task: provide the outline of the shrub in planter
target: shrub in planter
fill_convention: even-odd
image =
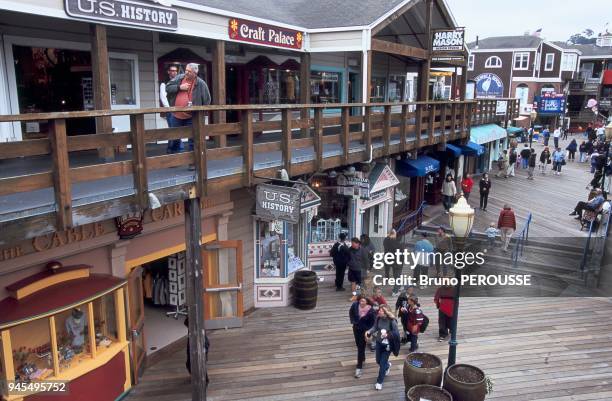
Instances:
[[[415,352],[408,355],[405,360],[403,370],[405,389],[406,392],[414,386],[424,384],[440,386],[442,381],[443,367],[442,361],[436,355],[425,353]]]
[[[447,391],[439,387],[430,385],[418,385],[413,387],[406,393],[408,401],[419,401],[425,399],[431,401],[453,401],[452,395]]]
[[[452,394],[454,401],[483,401],[487,393],[491,392],[492,388],[492,383],[485,375],[483,371],[474,366],[465,364],[456,364],[449,367],[444,375],[444,381],[443,388]]]

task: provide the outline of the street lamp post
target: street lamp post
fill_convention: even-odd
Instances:
[[[530,149],[532,147],[532,143],[534,132],[534,123],[537,116],[537,112],[536,111],[532,109],[532,110],[530,113],[530,127],[532,131],[531,130],[532,133],[529,138],[529,145]]]
[[[455,236],[457,247],[456,251],[460,252],[464,250],[466,240],[472,228],[474,219],[474,209],[470,207],[465,198],[461,196],[455,206],[449,210],[449,222]],[[462,269],[455,268],[455,274],[457,281],[455,289],[453,316],[451,324],[451,338],[449,342],[449,352],[447,368],[455,364],[456,360],[457,338],[457,329],[462,273]]]

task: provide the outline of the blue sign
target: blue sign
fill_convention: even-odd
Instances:
[[[496,74],[490,73],[483,73],[473,78],[476,83],[476,98],[499,98],[503,97],[504,89],[504,85],[501,79]]]
[[[562,95],[547,95],[543,96],[534,96],[534,104],[538,114],[562,114],[565,109],[566,98]]]

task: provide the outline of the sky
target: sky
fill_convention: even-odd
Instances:
[[[594,30],[596,34],[604,29],[604,24],[609,23],[608,30],[612,32],[612,0],[446,0],[459,26],[466,26],[466,42],[474,41],[477,35],[481,38],[496,36],[523,35],[526,30],[532,32],[542,27],[542,37],[548,40],[566,41],[572,34],[580,32],[587,28]]]

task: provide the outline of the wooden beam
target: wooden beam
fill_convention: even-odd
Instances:
[[[441,138],[441,142],[444,143],[446,142],[446,122],[447,108],[447,104],[445,103],[440,105],[441,110],[440,111],[440,124]]]
[[[300,55],[300,104],[307,104],[311,103],[310,68],[311,70],[311,53],[305,52]],[[310,118],[310,108],[300,108],[300,118],[303,120]],[[301,128],[301,137],[304,138],[309,137],[310,133],[310,128]]]
[[[458,104],[454,103],[451,106],[451,132],[450,137],[451,139],[455,139],[456,135],[456,119],[457,109],[457,105]]]
[[[400,130],[400,152],[405,152],[407,149],[406,143],[407,143],[406,139],[407,127],[406,128],[407,123],[408,105],[403,104],[401,109]]]
[[[433,145],[435,142],[435,125],[434,127],[436,114],[437,109],[435,103],[430,105],[430,108],[428,118],[428,145]]]
[[[391,106],[388,105],[384,106],[383,131],[383,143],[384,155],[389,155],[390,142],[391,118]]]
[[[403,6],[399,8],[399,9],[379,24],[372,29],[371,35],[374,35],[382,30],[398,18],[407,12],[411,8],[415,6],[419,2],[408,2]]]
[[[322,171],[323,169],[323,125],[322,121],[323,115],[323,110],[319,108],[314,110],[314,133],[313,140],[315,155],[315,168],[317,172]],[[342,132],[344,132],[344,120],[345,118],[344,113],[345,109],[343,107],[342,112],[342,117],[343,121],[342,126]],[[344,142],[343,144],[343,150],[344,148]]]
[[[291,178],[291,159],[292,155],[291,142],[292,130],[291,132],[292,124],[291,120],[292,118],[292,114],[290,109],[283,109],[281,115],[282,113],[282,121],[281,140],[281,144],[283,167]]]
[[[204,119],[205,113],[201,111],[197,111],[193,113],[192,124],[194,148],[194,153],[195,181],[197,195],[201,197],[205,196],[207,193],[207,168],[206,145],[206,127]]]
[[[73,224],[72,217],[72,202],[69,161],[66,134],[66,121],[63,119],[53,120],[52,128],[53,127],[50,138],[53,169],[53,178],[56,208],[56,223],[58,232],[71,228]]]
[[[415,116],[416,146],[418,148],[424,145],[421,143],[422,133],[422,120],[423,112],[422,114],[423,108],[426,106],[417,103],[416,108]]]
[[[419,74],[418,72],[419,87],[417,95],[417,101],[429,101],[429,85],[430,65],[430,61],[423,61],[420,65]]]
[[[242,137],[243,159],[245,175],[245,186],[250,187],[253,183],[254,162],[253,149],[253,112],[249,110],[247,111],[243,111],[241,116],[242,130]]]
[[[90,24],[91,52],[92,78],[94,108],[97,110],[110,110],[111,106],[109,58],[108,53],[106,26],[97,24]],[[111,117],[96,117],[96,133],[108,133],[112,132],[112,121]],[[114,148],[99,148],[98,153],[99,157],[106,160],[110,160],[114,158]]]
[[[133,180],[134,184],[136,201],[142,210],[147,209],[149,204],[148,199],[148,188],[147,165],[144,118],[144,114],[130,115],[130,132],[132,148],[132,156]]]
[[[225,41],[216,39],[212,47],[212,104],[217,105],[226,105],[226,76],[225,53]],[[226,111],[215,111],[213,114],[214,123],[226,123]],[[227,144],[226,136],[219,136],[214,139],[216,144],[220,147],[225,147]]]
[[[57,339],[57,329],[54,315],[49,317],[49,329],[51,350],[53,371],[55,376],[58,377],[60,373],[59,360],[59,354],[58,356],[59,351]]]
[[[371,50],[380,52],[385,53],[392,54],[423,60],[427,60],[429,54],[427,50],[398,43],[395,43],[373,38],[371,40]]]
[[[371,137],[371,126],[372,128],[371,119],[371,108],[372,107],[369,106],[365,107],[364,126],[364,134],[365,154],[367,155],[369,154],[370,148],[372,144]]]

